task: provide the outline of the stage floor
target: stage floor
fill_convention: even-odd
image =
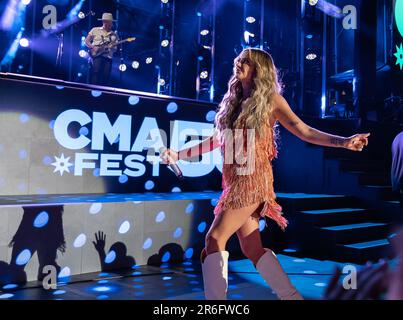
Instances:
[[[184,200],[218,199],[222,192],[214,191],[202,191],[200,192],[182,192],[160,193],[147,192],[143,193],[128,193],[124,194],[120,193],[94,194],[75,194],[53,195],[46,194],[42,195],[27,195],[5,196],[0,196],[0,206],[4,206],[43,205],[52,205],[87,203],[95,202],[100,203],[119,202],[142,201]],[[342,195],[311,194],[295,193],[282,193],[278,192],[276,194],[278,198],[291,199],[328,198],[326,197],[338,198],[342,198],[346,196]]]
[[[73,279],[67,284],[60,283],[56,290],[45,290],[36,282],[32,282],[21,288],[12,284],[2,288],[0,292],[0,299],[21,300],[91,300],[100,299],[123,300],[204,300],[203,283],[200,262],[196,260],[190,260],[179,264],[164,264],[159,267],[149,266],[136,266],[131,270],[116,272],[106,272],[80,275]],[[295,257],[282,254],[277,255],[292,282],[306,299],[321,299],[336,266],[343,268],[344,264],[328,261],[322,261],[306,258]],[[234,260],[229,262],[229,279],[228,300],[277,300],[275,296],[265,283],[248,259]]]

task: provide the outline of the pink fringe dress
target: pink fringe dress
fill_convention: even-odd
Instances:
[[[263,131],[260,136],[255,135],[255,161],[255,168],[249,175],[239,175],[235,169],[246,165],[237,164],[235,159],[232,164],[223,163],[222,182],[223,191],[217,204],[214,210],[215,215],[219,214],[223,211],[229,209],[238,209],[258,203],[264,203],[263,209],[259,213],[261,217],[268,217],[274,220],[283,231],[287,226],[288,222],[282,215],[282,208],[276,201],[276,195],[274,191],[273,184],[274,180],[272,166],[272,160],[277,157],[278,152],[275,140],[275,128],[268,124],[263,127]],[[246,129],[243,129],[244,141],[244,155],[246,155],[245,149],[247,148],[246,137]],[[225,160],[225,138],[224,142],[221,146],[221,152]]]

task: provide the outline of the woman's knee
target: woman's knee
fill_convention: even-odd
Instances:
[[[221,236],[214,232],[210,232],[206,234],[205,241],[205,245],[206,253],[209,254],[219,251],[221,251],[225,250],[226,240],[223,236]]]

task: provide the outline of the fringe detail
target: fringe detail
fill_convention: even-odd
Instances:
[[[282,230],[285,231],[285,230],[288,225],[288,220],[283,217],[282,208],[278,203],[273,200],[269,201],[266,201],[264,207],[261,212],[259,216],[264,217],[266,216],[275,221]],[[266,225],[267,227],[267,223],[266,221]]]
[[[223,211],[229,209],[239,209],[256,203],[260,203],[264,202],[264,206],[260,213],[260,217],[268,217],[276,222],[280,228],[284,231],[289,222],[282,216],[282,207],[275,201],[276,197],[273,188],[273,181],[274,183],[271,161],[278,156],[278,152],[276,144],[274,140],[274,129],[267,125],[264,134],[264,138],[255,140],[255,169],[253,173],[249,175],[238,175],[236,169],[243,166],[235,164],[223,164],[222,194],[214,210],[214,214],[217,215]],[[224,150],[222,145],[222,151]]]

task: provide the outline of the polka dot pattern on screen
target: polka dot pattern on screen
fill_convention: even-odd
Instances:
[[[43,212],[38,213],[33,223],[33,226],[36,228],[41,228],[45,226],[48,223],[49,219],[49,214],[45,211],[41,211]]]
[[[128,180],[128,176],[123,174],[124,175],[119,176],[119,183],[123,184],[127,182]]]
[[[115,261],[116,257],[116,252],[113,250],[111,250],[107,255],[105,258],[105,263],[109,264]]]
[[[83,136],[87,136],[89,133],[89,131],[87,127],[81,127],[79,131],[79,134]]]
[[[262,232],[265,228],[265,220],[263,219],[262,218],[259,222],[259,231]]]
[[[160,211],[157,215],[155,219],[155,222],[158,223],[162,222],[165,219],[166,215],[164,211]]]
[[[92,204],[89,210],[89,213],[92,214],[98,214],[102,209],[102,203],[96,203]]]
[[[128,232],[130,229],[130,223],[129,221],[125,221],[120,225],[119,229],[119,233],[121,234],[124,234]]]
[[[178,227],[174,232],[173,234],[173,238],[175,238],[175,239],[180,237],[182,234],[182,228]]]
[[[206,226],[207,226],[206,222],[201,222],[198,226],[198,230],[201,234],[202,233],[206,230]]]
[[[84,246],[86,242],[87,239],[85,234],[82,234],[78,235],[74,241],[73,246],[76,248],[80,248]]]
[[[168,252],[165,252],[161,259],[161,262],[166,263],[164,262],[168,262],[170,260],[171,256],[170,252],[166,251]]]
[[[19,119],[21,123],[25,123],[29,121],[29,115],[25,113],[22,113],[19,118]]]
[[[129,104],[131,105],[135,105],[139,103],[140,99],[138,96],[130,96],[128,99]]]
[[[191,259],[193,255],[194,251],[193,248],[188,248],[185,252],[185,258],[187,259]]]
[[[153,181],[149,180],[145,183],[145,189],[148,190],[152,190],[154,187],[155,186]]]
[[[213,122],[215,118],[216,114],[216,112],[214,111],[209,111],[206,115],[206,120],[209,122]]]
[[[147,238],[144,242],[143,247],[144,250],[151,248],[152,244],[152,240],[151,238]]]
[[[186,208],[185,210],[186,214],[190,214],[192,213],[194,209],[194,205],[193,203],[189,203]]]
[[[25,249],[20,252],[21,253],[17,256],[16,260],[16,264],[20,266],[25,265],[28,263],[31,257],[31,251],[29,249]]]
[[[58,278],[65,278],[70,276],[71,275],[71,271],[69,267],[68,268],[67,266],[63,268],[60,272]]]
[[[167,112],[169,113],[173,113],[177,111],[178,109],[178,105],[174,102],[170,102],[167,106]]]
[[[91,94],[93,97],[99,97],[103,94],[102,93],[101,91],[93,90],[92,89]]]
[[[23,160],[24,159],[26,159],[28,154],[26,150],[25,149],[21,149],[19,152],[19,158]]]

